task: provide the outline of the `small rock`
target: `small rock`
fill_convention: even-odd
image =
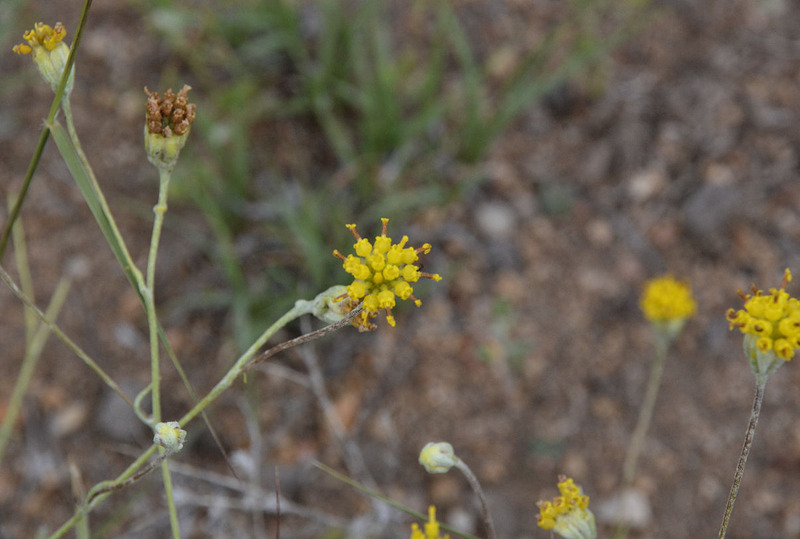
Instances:
[[[597,519],[601,522],[608,523],[615,523],[620,519],[622,524],[632,529],[643,529],[652,521],[652,508],[650,502],[645,495],[634,489],[628,489],[621,494],[616,496],[609,500],[600,501],[594,506]]]

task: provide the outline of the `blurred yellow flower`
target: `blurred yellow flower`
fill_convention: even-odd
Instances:
[[[583,494],[579,486],[575,484],[572,478],[561,475],[559,479],[558,488],[561,495],[557,497],[552,501],[540,501],[538,504],[540,511],[538,526],[546,530],[552,530],[567,539],[594,539],[596,535],[596,525],[594,516],[588,508],[589,502],[589,497]]]
[[[393,243],[391,238],[386,235],[389,218],[382,218],[382,233],[372,242],[358,234],[355,223],[346,225],[357,240],[353,247],[356,254],[345,257],[337,249],[332,253],[343,262],[343,268],[354,277],[354,282],[347,287],[347,293],[340,298],[348,303],[350,311],[361,303],[364,312],[353,322],[361,331],[368,331],[376,328],[370,320],[383,311],[390,326],[396,326],[391,310],[395,306],[397,297],[403,300],[410,299],[419,307],[422,302],[414,296],[412,284],[424,277],[436,281],[442,280],[439,275],[421,272],[417,262],[419,253],[428,253],[431,249],[431,245],[426,243],[420,248],[406,247],[409,237],[405,236],[397,243]]]
[[[752,336],[747,340],[754,341],[755,351],[765,354],[771,352],[787,362],[794,357],[796,349],[800,348],[800,300],[789,295],[785,290],[792,277],[790,270],[786,269],[780,289],[770,288],[768,295],[752,286],[752,294],[745,295],[738,291],[744,302],[744,309],[737,310],[729,309],[726,315],[730,329],[737,328],[747,337]]]
[[[410,539],[448,539],[449,535],[441,536],[439,535],[440,531],[440,525],[436,520],[435,511],[436,511],[435,507],[431,505],[429,508],[429,521],[424,524],[424,533],[416,523],[412,524],[412,530]]]
[[[640,300],[640,306],[646,318],[652,322],[669,322],[677,320],[684,320],[694,315],[697,307],[690,287],[687,283],[677,280],[671,276],[666,276],[649,280],[646,284]]]

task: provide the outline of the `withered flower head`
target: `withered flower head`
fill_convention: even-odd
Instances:
[[[192,87],[185,85],[176,95],[171,88],[161,96],[156,92],[151,92],[145,87],[145,92],[148,97],[146,103],[145,147],[150,161],[159,168],[173,168],[185,143],[196,114],[196,105],[188,103],[187,93]]]

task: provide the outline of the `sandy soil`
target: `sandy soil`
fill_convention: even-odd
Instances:
[[[636,303],[644,280],[668,271],[691,282],[700,308],[670,353],[635,487],[650,513],[631,537],[712,537],[719,526],[751,406],[754,380],[741,354],[741,336],[728,331],[724,311],[739,304],[736,288],[778,286],[785,267],[800,271],[800,185],[797,181],[800,114],[800,6],[787,0],[712,2],[675,1],[661,3],[661,13],[647,30],[613,53],[601,92],[590,96],[580,84],[563,88],[542,105],[532,107],[495,146],[483,168],[488,180],[475,196],[424,212],[409,231],[413,241],[434,244],[424,268],[442,274],[444,282],[422,287],[423,307],[400,310],[396,330],[383,326],[371,335],[342,332],[325,342],[275,358],[274,367],[227,394],[209,415],[244,483],[236,483],[202,423],[192,423],[188,448],[177,457],[175,480],[183,530],[191,537],[274,536],[275,518],[260,518],[241,506],[272,499],[278,467],[283,495],[303,506],[351,522],[380,522],[362,496],[309,466],[313,458],[345,471],[343,450],[328,430],[314,394],[276,367],[305,371],[304,353],[323,362],[327,387],[351,444],[358,447],[377,486],[388,495],[421,510],[434,502],[442,519],[482,534],[473,497],[465,481],[454,473],[430,478],[416,463],[419,449],[428,441],[448,440],[486,487],[500,537],[549,537],[536,527],[536,500],[554,497],[557,474],[567,473],[583,486],[599,516],[618,488],[623,457],[636,420],[652,357],[652,340]],[[46,348],[0,473],[0,537],[30,537],[39,528],[52,530],[72,516],[71,464],[87,486],[116,475],[150,442],[146,428],[62,345],[52,340]],[[61,326],[133,395],[148,382],[146,319],[116,264],[54,147],[48,147],[23,215],[37,300],[43,306],[62,274],[72,278],[71,296],[60,318]],[[144,264],[150,231],[147,215],[155,197],[155,177],[141,151],[142,86],[159,87],[156,66],[166,53],[153,39],[139,13],[123,2],[96,2],[80,60],[73,103],[81,135],[136,260]],[[760,425],[729,534],[733,538],[800,537],[800,397],[798,368],[791,362],[770,379]],[[4,75],[0,122],[0,185],[4,198],[20,185],[51,97],[28,63],[9,53],[0,55]],[[224,313],[199,309],[165,313],[169,336],[199,392],[210,388],[233,358]],[[91,517],[98,537],[160,537],[169,534],[159,477],[153,476],[107,500]],[[164,303],[220,280],[220,273],[193,245],[182,226],[167,226],[157,287]],[[483,46],[539,21],[547,2],[463,2],[463,17],[485,30]],[[0,288],[0,406],[6,407],[23,352],[21,306],[6,288]],[[30,2],[17,33],[36,20],[62,20],[73,29],[80,13],[77,2]],[[330,537],[318,520],[283,514],[283,537]],[[176,375],[165,367],[165,410],[179,416],[191,404]],[[393,511],[384,537],[408,537],[408,519]],[[169,216],[202,230],[202,221],[193,207],[175,207]],[[607,521],[601,518],[600,536],[609,536]],[[6,255],[3,267],[14,268],[14,256]]]

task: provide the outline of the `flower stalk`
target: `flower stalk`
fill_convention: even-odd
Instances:
[[[496,533],[485,494],[476,476],[464,461],[455,455],[452,445],[446,442],[428,442],[420,452],[419,462],[430,474],[441,474],[446,473],[453,467],[457,468],[464,475],[479,500],[485,529],[489,539],[496,539]]]
[[[756,380],[754,399],[742,449],[738,461],[737,466],[719,533],[718,538],[722,539],[726,537],[727,531],[735,502],[737,497],[747,461],[753,442],[757,425],[759,420],[762,405],[768,376],[758,376]]]

